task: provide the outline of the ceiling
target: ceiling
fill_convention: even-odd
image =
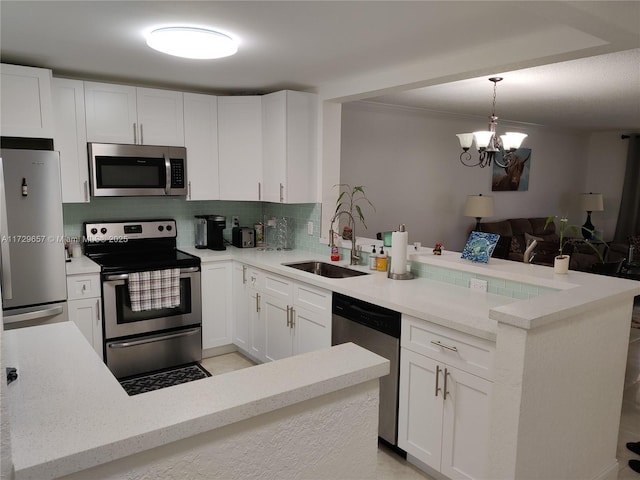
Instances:
[[[486,79],[498,74],[506,79],[498,85],[496,113],[502,119],[536,124],[592,130],[640,130],[640,2],[438,1],[252,1],[0,1],[0,55],[3,62],[51,68],[55,75],[222,94],[260,94],[287,88],[319,92],[323,98],[345,101],[360,99],[484,117],[490,113],[493,86]],[[236,56],[210,61],[179,59],[153,51],[144,44],[144,30],[176,22],[217,28],[238,38],[241,46]]]

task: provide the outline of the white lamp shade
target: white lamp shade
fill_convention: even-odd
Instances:
[[[516,132],[507,132],[506,134],[501,136],[502,143],[504,150],[515,150],[519,148],[523,141],[527,136],[527,134],[520,133]]]
[[[473,132],[474,140],[475,138],[476,148],[480,149],[481,148],[486,148],[489,144],[495,132],[489,131],[477,131]]]
[[[465,133],[461,134],[456,134],[460,142],[460,146],[464,149],[469,149],[471,146],[473,142],[474,137],[473,133]]]
[[[583,210],[588,211],[603,211],[603,195],[598,193],[586,193],[581,195],[581,205]]]
[[[479,218],[483,218],[492,216],[494,211],[494,200],[492,196],[474,195],[469,195],[467,197],[464,209],[464,216]]]

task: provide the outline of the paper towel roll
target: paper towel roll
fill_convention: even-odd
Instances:
[[[406,274],[408,236],[408,232],[404,231],[394,231],[392,234],[392,255],[391,260],[390,273],[395,274]]]

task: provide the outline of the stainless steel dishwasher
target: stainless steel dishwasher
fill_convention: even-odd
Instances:
[[[379,430],[379,437],[392,446],[397,447],[397,425],[399,370],[401,318],[401,314],[392,310],[333,292],[332,309],[332,345],[351,342],[390,360],[390,374],[380,378]]]

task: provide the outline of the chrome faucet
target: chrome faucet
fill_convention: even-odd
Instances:
[[[358,265],[361,258],[357,253],[356,242],[355,222],[354,218],[350,212],[343,210],[336,213],[332,218],[330,224],[330,228],[329,232],[330,238],[330,242],[329,246],[333,248],[335,245],[334,240],[334,236],[335,232],[333,229],[333,225],[335,221],[340,215],[345,214],[350,218],[352,233],[352,242],[350,258],[350,265]]]

